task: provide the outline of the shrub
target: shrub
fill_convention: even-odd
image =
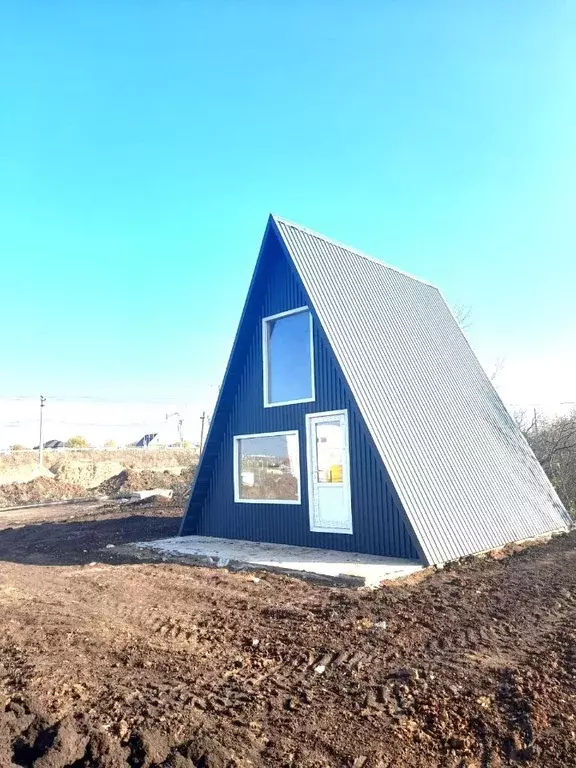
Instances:
[[[71,448],[88,448],[89,444],[85,437],[80,435],[76,435],[78,436],[73,436],[69,438],[66,442],[66,447]]]

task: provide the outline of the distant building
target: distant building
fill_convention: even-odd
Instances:
[[[145,434],[142,438],[135,443],[135,447],[150,447],[151,445],[158,444],[158,433],[148,433],[150,434]]]
[[[270,217],[180,533],[324,548],[406,558],[426,564],[440,563],[569,527],[570,518],[530,448],[479,363],[438,289],[364,254],[278,217]]]
[[[49,440],[44,443],[43,446],[44,449],[55,449],[64,448],[65,446],[64,442],[59,440]],[[39,450],[39,445],[34,447],[34,450]]]

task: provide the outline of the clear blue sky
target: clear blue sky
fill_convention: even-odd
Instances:
[[[0,337],[0,396],[46,393],[67,397],[190,397],[205,384],[217,381],[225,364],[268,214],[270,210],[355,246],[439,285],[449,302],[472,305],[471,341],[485,362],[501,354],[513,362],[550,354],[553,379],[562,379],[562,360],[574,357],[576,322],[576,5],[552,0],[425,1],[245,0],[4,1],[0,10],[0,227],[2,330]],[[557,396],[576,399],[569,383]]]

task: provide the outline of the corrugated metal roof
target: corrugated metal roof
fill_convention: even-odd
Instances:
[[[310,298],[311,306],[332,347],[428,562],[438,563],[567,527],[570,519],[529,446],[489,380],[437,288],[334,241],[278,217],[272,218]]]

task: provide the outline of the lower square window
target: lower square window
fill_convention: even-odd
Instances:
[[[298,431],[238,436],[234,437],[234,497],[236,502],[261,503],[300,504],[300,480]]]

